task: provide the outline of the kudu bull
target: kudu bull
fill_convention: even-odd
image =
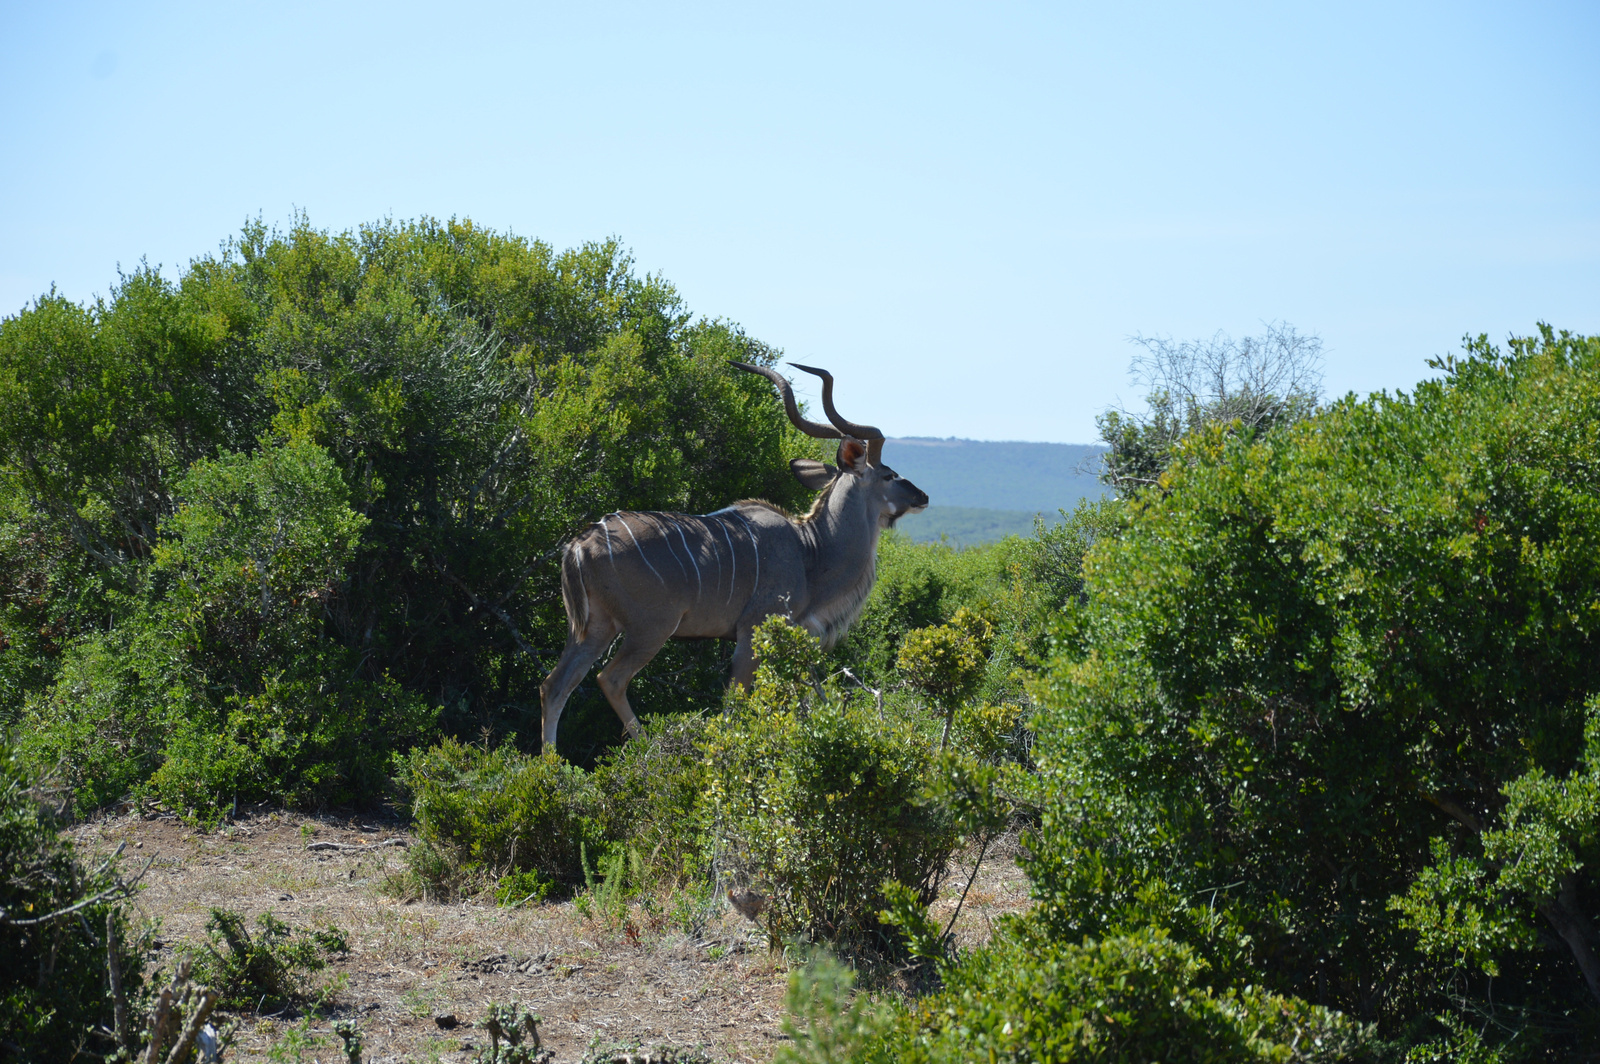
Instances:
[[[599,687],[632,737],[641,730],[625,693],[630,681],[672,637],[735,639],[731,680],[748,687],[755,672],[752,631],[769,616],[782,613],[831,646],[861,613],[874,581],[876,547],[882,529],[928,505],[928,496],[881,463],[882,431],[840,418],[833,404],[831,373],[796,365],[823,380],[822,403],[831,427],[802,418],[787,380],[771,368],[734,362],[735,367],[767,377],[777,387],[791,423],[811,437],[840,440],[835,466],[809,460],[792,460],[791,472],[805,487],[820,491],[809,513],[797,518],[762,500],[743,500],[709,515],[619,511],[608,515],[575,537],[562,554],[561,584],[570,633],[560,660],[541,686],[544,744],[553,750],[563,706],[583,676],[620,633],[626,638],[598,678]]]

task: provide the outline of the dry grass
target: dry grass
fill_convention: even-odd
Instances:
[[[650,913],[636,907],[621,927],[581,915],[572,901],[511,910],[489,904],[402,901],[384,887],[402,869],[403,848],[385,847],[363,852],[307,851],[310,841],[359,846],[408,835],[394,823],[268,813],[248,816],[207,834],[169,817],[120,816],[84,824],[74,834],[89,852],[105,852],[124,841],[138,863],[155,858],[135,907],[144,918],[160,921],[163,959],[182,945],[203,942],[210,908],[229,908],[254,918],[265,911],[299,927],[334,925],[345,931],[352,951],[325,973],[334,992],[323,1015],[241,1016],[230,1060],[335,1060],[339,1055],[328,1026],[333,1018],[360,1016],[368,1062],[471,1060],[483,1038],[468,1024],[482,1016],[489,1001],[522,1001],[545,1016],[541,1032],[558,1061],[578,1060],[593,1041],[703,1046],[718,1060],[767,1061],[780,1043],[786,971],[782,956],[766,951],[763,933],[722,904],[696,939],[671,925],[672,899],[661,899]],[[987,939],[994,917],[1026,906],[1026,883],[1013,861],[1014,845],[992,847],[956,927],[958,942],[967,947]],[[970,855],[954,869],[933,913],[947,920],[970,873]],[[434,1018],[454,1014],[464,1026],[442,1031]]]

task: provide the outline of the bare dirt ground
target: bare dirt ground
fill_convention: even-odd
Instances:
[[[486,1040],[472,1025],[492,1002],[521,1002],[544,1016],[541,1033],[556,1062],[578,1061],[595,1042],[702,1047],[714,1060],[768,1061],[781,1043],[787,970],[782,954],[767,950],[764,933],[723,903],[694,938],[636,906],[628,927],[582,915],[573,901],[510,909],[482,902],[444,904],[402,900],[385,888],[404,865],[402,844],[358,850],[307,849],[314,842],[366,848],[391,839],[409,843],[408,832],[392,822],[268,812],[247,816],[207,833],[169,816],[124,815],[85,823],[73,832],[87,857],[126,843],[124,867],[135,870],[154,859],[133,906],[145,919],[160,920],[161,964],[203,940],[211,908],[237,909],[251,921],[266,911],[297,928],[336,926],[346,933],[351,952],[324,972],[337,990],[321,1014],[239,1015],[230,1060],[334,1061],[342,1055],[328,1025],[336,1018],[360,1018],[367,1062],[469,1062]],[[1014,863],[1015,843],[1008,839],[990,848],[956,925],[957,941],[967,947],[988,939],[994,918],[1027,906],[1026,881]],[[947,920],[971,872],[971,853],[957,860],[933,913]],[[444,1031],[435,1018],[452,1014],[461,1025]],[[671,912],[670,899],[654,910]]]

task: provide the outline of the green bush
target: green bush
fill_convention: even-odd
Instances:
[[[347,491],[328,453],[301,440],[195,464],[177,486],[184,503],[162,526],[153,564],[130,622],[73,646],[53,690],[32,705],[24,744],[35,763],[66,763],[84,810],[144,788],[180,812],[212,820],[237,801],[271,800],[302,804],[372,800],[386,790],[390,754],[413,744],[433,726],[438,712],[389,677],[363,678],[352,652],[327,638],[325,626],[366,521],[350,509]]]
[[[129,627],[85,638],[66,650],[53,688],[29,703],[18,736],[18,748],[29,763],[47,770],[57,767],[74,791],[74,807],[79,813],[101,807],[133,793],[159,767],[169,734],[184,714],[183,658],[175,649],[173,640],[154,630]]]
[[[706,725],[699,716],[649,719],[646,734],[607,754],[591,772],[569,763],[552,753],[528,756],[509,744],[490,750],[446,739],[430,749],[416,751],[403,762],[399,782],[410,798],[420,844],[408,851],[408,868],[422,889],[447,895],[477,890],[491,883],[503,904],[586,884],[593,867],[613,858],[621,862],[633,890],[659,885],[682,886],[704,875],[709,867],[699,811],[705,773],[698,740]]]
[[[894,1045],[890,1037],[899,1015],[893,1007],[866,994],[855,992],[856,972],[822,949],[790,971],[785,1001],[787,1015],[783,1027],[791,1043],[780,1047],[774,1059],[777,1064],[835,1064],[901,1061],[903,1047]]]
[[[193,979],[198,983],[209,986],[218,993],[218,1004],[229,1009],[256,1010],[265,1002],[275,1005],[306,997],[312,990],[311,977],[325,968],[330,957],[349,953],[345,936],[335,927],[307,931],[293,928],[267,912],[258,917],[254,935],[247,928],[244,916],[236,911],[212,909],[206,927],[208,938],[194,956]]]
[[[1051,937],[1066,942],[1105,935],[1129,896],[1158,876],[1233,913],[1250,938],[1250,980],[1275,992],[1343,1009],[1401,1043],[1452,1039],[1450,1023],[1465,1022],[1511,1059],[1554,1059],[1594,1052],[1599,998],[1585,982],[1595,908],[1594,823],[1583,708],[1600,684],[1600,339],[1544,333],[1499,351],[1481,339],[1410,396],[1349,397],[1297,424],[1255,439],[1212,428],[1189,438],[1155,490],[1131,503],[1124,528],[1088,554],[1086,603],[1069,611],[1036,721],[1044,807],[1029,870]]]
[[[591,773],[596,817],[605,840],[627,852],[634,886],[684,886],[707,874],[711,863],[701,807],[706,784],[706,768],[700,744],[708,726],[706,716],[685,714],[645,718],[645,734],[606,754]]]
[[[899,667],[912,685],[926,694],[946,714],[940,748],[947,744],[958,705],[972,696],[989,662],[994,627],[987,619],[963,606],[959,608],[946,625],[914,630],[906,634],[898,656]]]
[[[114,933],[117,945],[111,951],[120,970],[125,994],[136,999],[143,982],[141,949],[129,939],[124,911],[116,895],[40,924],[21,923],[60,912],[115,885],[111,869],[92,873],[82,865],[55,818],[42,804],[36,784],[10,747],[0,743],[0,957],[0,1047],[28,1060],[68,1060],[84,1048],[98,1044],[96,1031],[113,1028],[112,1005],[108,990],[106,933]]]
[[[987,663],[994,632],[993,626],[987,619],[963,605],[945,625],[913,630],[905,635],[898,657],[898,665],[913,685],[928,694],[940,707],[953,706],[970,697]]]
[[[409,795],[419,843],[408,851],[408,866],[427,889],[448,895],[477,890],[510,874],[532,872],[546,880],[571,885],[584,882],[583,854],[587,848],[599,853],[603,843],[596,790],[590,774],[550,753],[528,756],[509,744],[488,750],[446,739],[432,748],[416,751],[404,762],[400,782]]]
[[[708,814],[726,865],[740,878],[771,887],[768,928],[776,940],[798,935],[848,943],[897,944],[879,923],[883,883],[894,880],[914,889],[924,905],[935,897],[950,856],[961,840],[962,824],[930,794],[938,766],[932,738],[912,721],[881,715],[866,700],[842,698],[836,689],[824,688],[820,697],[797,679],[817,645],[782,617],[773,617],[758,629],[759,668],[754,692],[709,724],[705,738]],[[798,660],[780,651],[798,642]]]
[[[221,721],[209,715],[177,722],[163,752],[165,759],[150,781],[148,790],[178,812],[213,817],[233,799],[248,801],[271,800],[305,806],[370,801],[387,791],[392,755],[419,742],[435,722],[439,711],[386,676],[377,682],[339,677],[344,655],[333,652],[324,658],[295,661],[296,673],[266,677],[259,694],[229,700]],[[316,669],[325,662],[332,677]]]
[[[1208,985],[1206,966],[1191,948],[1150,928],[1071,943],[1004,933],[995,945],[942,967],[943,989],[896,1011],[872,1006],[838,983],[805,995],[806,975],[792,976],[790,1010],[805,1023],[791,1026],[796,1044],[779,1052],[778,1061],[936,1064],[975,1060],[1201,1064],[1331,1062],[1373,1059],[1373,1031],[1333,1011],[1253,987],[1219,990]]]
[[[497,904],[505,906],[518,906],[530,903],[535,905],[543,903],[549,896],[555,884],[535,871],[509,873],[499,878],[495,885],[494,896]]]
[[[24,486],[0,466],[0,729],[11,730],[22,717],[25,705],[50,685],[61,666],[64,649],[108,614],[107,588],[91,560],[75,550],[59,519],[38,512]]]

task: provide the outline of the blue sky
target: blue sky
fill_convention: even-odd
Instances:
[[[782,5],[33,4],[0,7],[0,312],[13,313],[53,283],[75,300],[101,293],[143,256],[174,274],[256,215],[281,225],[299,208],[318,226],[340,229],[384,217],[459,216],[565,246],[614,234],[632,248],[639,268],[667,276],[697,313],[730,318],[797,360],[834,369],[844,413],[894,434],[1073,442],[1092,439],[1096,412],[1136,396],[1127,378],[1131,335],[1246,335],[1277,319],[1324,338],[1330,392],[1408,388],[1465,333],[1530,332],[1537,321],[1600,334],[1600,5],[1585,3]]]

